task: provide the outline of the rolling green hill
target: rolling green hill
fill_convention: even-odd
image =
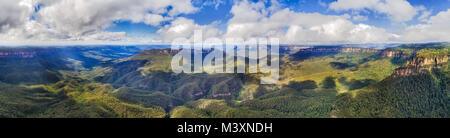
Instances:
[[[0,117],[20,118],[33,117],[51,118],[58,117],[78,118],[82,117],[95,118],[264,118],[349,118],[410,117],[414,118],[431,117],[450,117],[449,65],[448,60],[450,44],[435,44],[410,44],[384,49],[376,49],[340,46],[296,47],[283,47],[281,58],[279,83],[272,85],[259,85],[259,77],[263,74],[176,74],[171,71],[170,65],[172,58],[177,52],[166,49],[143,50],[137,47],[92,47],[34,48],[8,48],[0,49],[0,71],[7,73],[0,74]]]

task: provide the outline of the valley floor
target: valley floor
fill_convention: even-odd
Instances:
[[[174,74],[170,67],[171,59],[176,53],[164,49],[143,50],[138,48],[122,47],[85,48],[35,49],[33,55],[13,57],[0,57],[0,71],[9,73],[0,75],[0,117],[15,118],[179,118],[348,118],[433,118],[450,117],[450,78],[448,58],[450,45],[445,44],[434,44],[406,45],[381,50],[350,47],[317,47],[294,49],[297,51],[282,51],[280,82],[275,85],[259,85],[260,74]],[[109,50],[109,54],[105,54],[100,51]],[[48,50],[53,51],[49,55]]]

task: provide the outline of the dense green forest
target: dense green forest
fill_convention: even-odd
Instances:
[[[376,49],[340,46],[325,46],[285,49],[281,50],[280,79],[279,84],[269,85],[261,85],[259,79],[262,74],[176,74],[171,71],[170,64],[175,52],[162,48],[155,49],[138,47],[95,47],[35,48],[1,48],[0,52],[13,53],[6,56],[0,56],[0,70],[5,73],[0,74],[0,117],[23,118],[31,117],[48,118],[202,118],[385,118],[429,118],[450,117],[450,78],[448,58],[450,45],[446,43],[409,44],[383,49]]]

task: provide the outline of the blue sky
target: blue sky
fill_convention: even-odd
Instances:
[[[205,25],[215,22],[220,22],[219,28],[223,31],[226,31],[226,22],[234,16],[229,12],[234,4],[234,0],[223,0],[221,4],[217,7],[214,5],[203,5],[206,0],[194,0],[193,3],[196,7],[202,7],[197,13],[179,15],[179,17],[185,17],[194,20],[196,24]],[[355,11],[342,11],[338,12],[329,9],[328,4],[329,4],[338,0],[279,0],[283,8],[288,8],[294,11],[309,13],[319,13],[327,15],[334,15],[351,14]],[[385,28],[390,31],[394,31],[404,27],[404,26],[392,23],[389,19],[386,14],[377,13],[376,11],[367,10],[359,14],[369,17],[367,21],[352,21],[356,23],[362,23],[378,27]],[[121,31],[133,34],[147,34],[155,33],[158,29],[158,27],[154,27],[140,23],[133,23],[125,21],[126,22],[116,22],[115,26],[107,29],[109,31]],[[450,8],[450,0],[406,0],[413,6],[423,6],[432,12],[430,16],[435,15]],[[404,23],[407,25],[413,25],[421,23],[416,17],[414,19]],[[267,1],[266,6],[268,7],[272,4]],[[258,0],[251,0],[254,2],[258,2]]]
[[[214,37],[222,39],[231,37],[247,39],[257,37],[266,37],[279,38],[282,44],[324,44],[347,43],[394,43],[433,42],[450,42],[450,36],[450,0],[126,0],[55,0],[0,0],[0,45],[54,45],[61,44],[65,45],[78,44],[157,44],[162,43],[166,44],[177,38],[184,38],[191,39],[195,32],[202,31],[204,37]]]

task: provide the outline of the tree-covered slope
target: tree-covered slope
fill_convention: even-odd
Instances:
[[[392,75],[381,82],[370,87],[347,94],[340,95],[339,99],[336,102],[337,109],[335,113],[341,117],[402,117],[419,118],[442,117],[450,117],[449,86],[448,58],[449,54],[448,47],[428,47],[421,49],[414,53],[415,56],[404,65],[396,70]]]
[[[449,117],[450,78],[448,58],[449,44],[416,44],[384,49],[375,49],[337,46],[317,47],[290,47],[284,48],[287,52],[282,53],[280,67],[280,80],[278,84],[270,85],[261,85],[259,79],[262,74],[190,74],[184,73],[176,74],[171,71],[170,65],[172,57],[178,52],[166,49],[141,50],[136,48],[112,48],[108,47],[98,48],[79,47],[51,48],[38,52],[44,48],[22,50],[17,53],[6,48],[8,54],[0,53],[0,70],[8,73],[0,74],[0,117],[71,117],[113,118],[118,117],[161,118],[165,117],[178,118],[287,118],[374,117]]]

